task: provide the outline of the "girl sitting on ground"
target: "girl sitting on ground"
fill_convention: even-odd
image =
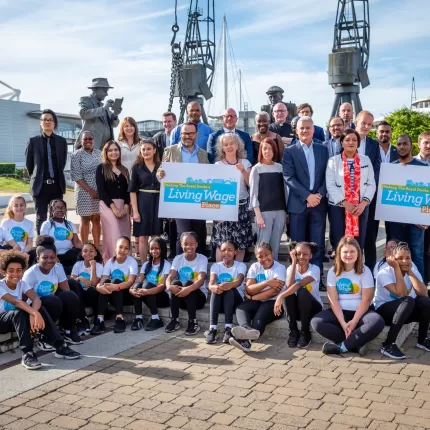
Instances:
[[[129,255],[131,250],[131,242],[129,237],[125,236],[121,236],[116,242],[115,251],[115,255],[106,262],[100,281],[96,288],[98,294],[98,314],[93,327],[90,333],[94,335],[103,333],[105,329],[104,319],[107,309],[109,301],[115,306],[116,319],[114,329],[114,333],[123,333],[126,329],[126,322],[123,317],[123,306],[124,302],[129,297],[129,294],[124,294],[124,290],[128,290],[134,283],[138,272],[138,265],[135,259]]]
[[[135,318],[131,327],[132,330],[139,330],[143,328],[147,331],[152,331],[164,326],[163,322],[158,314],[158,308],[165,308],[170,306],[169,296],[166,291],[166,279],[170,272],[171,265],[167,259],[167,246],[164,240],[158,237],[154,237],[149,243],[149,260],[143,263],[141,270],[136,282],[129,291],[134,298]],[[151,314],[151,318],[145,326],[143,326],[142,302],[149,307]]]
[[[216,343],[218,334],[217,326],[219,313],[224,313],[225,317],[225,327],[223,339],[223,343],[229,343],[233,321],[233,316],[238,305],[243,302],[244,288],[244,280],[247,269],[245,264],[235,260],[238,250],[236,244],[230,240],[226,240],[219,246],[222,261],[213,264],[210,271],[210,275],[209,290],[211,291],[210,306],[210,325],[209,329],[205,334],[206,343],[211,344]]]
[[[277,297],[275,304],[275,315],[281,314],[284,298],[286,305],[287,313],[289,320],[290,332],[288,340],[288,346],[292,348],[306,348],[311,342],[310,322],[313,317],[323,309],[322,303],[319,292],[320,274],[320,270],[318,266],[311,264],[312,254],[318,250],[318,245],[314,243],[304,242],[300,242],[293,245],[294,247],[290,254],[292,261],[291,265],[287,268],[287,289]],[[299,333],[297,320],[301,320],[301,329]]]
[[[206,256],[196,253],[198,242],[196,233],[192,232],[185,232],[181,234],[180,241],[183,253],[174,258],[171,269],[166,281],[166,285],[171,297],[171,309],[172,319],[166,327],[165,332],[170,333],[179,329],[180,325],[178,321],[179,315],[179,309],[186,309],[188,313],[188,324],[185,333],[186,336],[194,336],[200,329],[196,317],[196,310],[204,308],[208,292],[207,287],[207,270],[208,260]]]
[[[282,317],[283,313],[283,308],[276,315],[274,311],[275,300],[281,291],[285,289],[286,275],[286,271],[285,266],[274,260],[272,248],[268,243],[262,242],[255,245],[255,253],[257,261],[250,266],[247,276],[245,294],[246,300],[236,308],[236,315],[238,326],[232,328],[232,336],[229,341],[229,343],[245,352],[250,352],[252,341],[258,339],[264,332],[267,325]]]

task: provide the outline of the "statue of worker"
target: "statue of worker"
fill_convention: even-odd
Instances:
[[[288,117],[291,118],[295,117],[297,114],[297,109],[295,103],[286,103],[282,101],[283,99],[284,90],[280,87],[275,85],[269,88],[266,93],[268,96],[270,104],[261,106],[261,111],[265,111],[269,114],[271,118],[271,122],[275,121],[272,113],[274,106],[278,103],[283,103],[287,107],[288,113]]]

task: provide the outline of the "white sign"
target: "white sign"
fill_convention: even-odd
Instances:
[[[430,225],[430,168],[427,166],[420,166],[396,164],[382,163],[381,168],[379,182],[375,219],[402,223],[413,224]]]
[[[240,178],[240,172],[235,166],[186,163],[164,163],[162,165],[166,175],[161,181],[159,207],[159,217],[163,218],[233,221],[238,221],[238,213]]]

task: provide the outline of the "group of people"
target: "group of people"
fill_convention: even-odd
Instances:
[[[412,320],[420,323],[417,347],[430,351],[427,335],[430,316],[426,285],[429,281],[429,231],[427,227],[403,223],[386,223],[387,239],[386,260],[376,265],[376,240],[379,222],[374,219],[380,164],[384,162],[430,166],[430,131],[419,135],[420,154],[413,158],[411,138],[406,135],[399,137],[396,147],[390,143],[391,126],[383,121],[377,128],[377,142],[367,136],[373,125],[373,115],[367,111],[358,112],[354,122],[351,104],[345,103],[330,121],[327,140],[317,139],[312,118],[312,107],[306,103],[301,105],[291,127],[287,120],[288,110],[282,102],[274,106],[273,119],[264,111],[256,116],[256,133],[251,136],[236,129],[237,113],[228,108],[223,115],[223,128],[215,132],[201,121],[201,104],[192,101],[187,107],[188,121],[178,126],[173,112],[163,113],[163,130],[151,138],[140,138],[136,122],[129,116],[121,121],[118,139],[107,141],[100,149],[94,147],[94,133],[85,129],[80,135],[80,145],[71,156],[71,174],[75,183],[76,213],[81,216],[80,231],[67,218],[64,170],[67,148],[65,140],[54,133],[58,119],[52,110],[43,110],[41,117],[42,134],[29,140],[26,158],[36,212],[37,247],[33,247],[33,223],[25,217],[25,200],[17,195],[11,199],[0,232],[1,247],[15,250],[0,249],[1,268],[4,279],[0,283],[0,332],[16,329],[23,352],[23,364],[28,368],[40,367],[27,331],[40,333],[38,344],[41,349],[55,351],[58,357],[79,358],[79,353],[66,346],[82,343],[81,334],[102,334],[109,302],[115,307],[115,333],[125,332],[123,305],[133,303],[136,315],[131,330],[156,330],[164,325],[158,314],[158,307],[170,307],[172,318],[164,330],[171,333],[179,328],[179,308],[188,311],[187,336],[200,331],[195,312],[204,307],[210,290],[210,329],[205,333],[206,343],[215,343],[218,336],[218,314],[225,313],[224,341],[247,352],[272,321],[282,316],[286,306],[290,324],[288,343],[291,347],[306,347],[311,341],[310,326],[330,341],[323,346],[324,353],[359,352],[389,324],[391,329],[381,351],[392,358],[405,358],[394,342],[403,324]],[[215,222],[211,239],[213,264],[208,277],[208,259],[205,255],[206,239],[206,221],[191,219],[162,220],[158,216],[160,182],[166,175],[161,162],[234,165],[241,173],[238,221]],[[291,264],[287,270],[278,260],[280,241],[286,225],[288,234],[295,245],[290,254]],[[325,229],[328,216],[334,263],[324,286],[322,278],[325,255]],[[247,248],[253,243],[253,218],[256,234],[255,254],[258,261],[247,270],[243,262]],[[323,310],[319,291],[327,288],[331,309]],[[132,253],[131,235],[135,236],[135,250],[143,263],[140,271]],[[141,302],[150,307],[151,319],[144,325]],[[91,329],[85,313],[85,306],[93,307],[94,324]],[[234,313],[238,322],[237,328],[232,326]],[[59,318],[61,332],[53,324]]]

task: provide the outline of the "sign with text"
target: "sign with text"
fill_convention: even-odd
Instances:
[[[238,213],[240,178],[240,173],[236,166],[186,163],[169,163],[163,162],[162,167],[167,175],[162,179],[160,189],[159,218],[190,219],[232,221],[238,221]]]
[[[430,225],[430,168],[426,166],[420,166],[396,164],[382,163],[381,167],[377,199],[375,219],[396,222],[412,224]]]

